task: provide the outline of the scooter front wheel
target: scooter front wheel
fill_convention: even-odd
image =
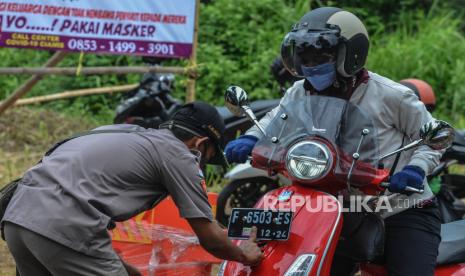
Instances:
[[[258,200],[265,194],[270,191],[279,188],[280,186],[278,181],[265,177],[256,177],[254,178],[249,178],[234,180],[227,184],[221,191],[218,196],[217,203],[216,218],[218,222],[225,226],[228,226],[230,214],[233,208],[252,208]]]

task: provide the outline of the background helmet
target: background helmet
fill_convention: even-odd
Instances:
[[[169,93],[174,90],[175,78],[174,74],[163,74],[159,76],[159,86],[160,90],[166,93]]]
[[[434,92],[431,86],[426,82],[422,80],[418,79],[405,79],[400,81],[399,82],[399,83],[409,88],[414,91],[414,92],[420,100],[421,101],[425,104],[427,110],[430,112],[434,111],[436,104],[436,100]]]
[[[291,30],[285,37],[281,46],[281,54],[283,62],[287,69],[296,77],[303,77],[302,66],[312,66],[328,62],[334,60],[339,74],[345,77],[352,76],[362,69],[365,64],[368,53],[369,45],[369,39],[367,31],[365,27],[358,17],[351,13],[338,8],[328,7],[323,7],[311,11],[307,13],[295,24]]]

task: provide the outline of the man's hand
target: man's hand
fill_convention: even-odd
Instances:
[[[258,138],[254,136],[250,135],[243,135],[235,140],[231,141],[226,145],[225,150],[225,154],[228,162],[233,163],[233,162],[238,163],[243,163],[247,161],[248,155],[250,155],[254,147],[258,140]]]
[[[215,221],[213,222],[203,218],[187,218],[188,222],[196,234],[202,247],[211,254],[218,258],[223,259],[240,262],[246,265],[257,265],[263,257],[260,249],[256,243],[256,235],[257,231],[256,227],[253,227],[249,240],[242,242],[239,248],[228,239],[227,235]]]
[[[257,230],[258,229],[254,226],[251,231],[251,235],[247,241],[241,243],[239,247],[240,247],[243,253],[244,258],[245,259],[241,262],[247,265],[253,266],[259,264],[260,262],[263,258],[263,254],[256,242]]]

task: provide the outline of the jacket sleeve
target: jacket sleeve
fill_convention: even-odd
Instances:
[[[164,161],[161,168],[161,182],[165,187],[179,210],[180,216],[184,218],[205,218],[213,222],[213,216],[206,190],[205,182],[202,171],[201,171],[195,158],[192,154],[182,154],[174,158]]]
[[[287,101],[288,102],[294,97],[298,97],[299,91],[299,90],[303,89],[303,81],[296,81],[293,86],[289,88],[281,99],[279,105],[270,111],[259,121],[262,127],[266,130],[268,126],[275,117],[279,113],[280,109],[280,106],[285,105]],[[262,132],[257,128],[259,127],[255,126],[255,125],[248,130],[247,130],[245,134],[248,135],[252,135],[260,139],[264,136],[263,135]]]
[[[419,135],[421,126],[433,119],[432,115],[427,111],[424,105],[415,95],[412,91],[407,91],[403,93],[400,103],[400,107],[399,114],[397,118],[397,127],[412,141],[420,138]],[[414,165],[423,169],[428,176],[438,164],[441,157],[445,150],[438,151],[431,149],[429,146],[421,146],[415,149],[409,162],[409,165]]]

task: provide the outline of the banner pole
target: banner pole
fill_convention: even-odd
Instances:
[[[7,109],[15,103],[18,99],[22,97],[34,87],[43,77],[38,75],[34,75],[31,77],[11,94],[7,99],[0,103],[0,115]],[[67,54],[65,52],[57,51],[44,65],[43,67],[53,67],[57,65]]]
[[[195,74],[188,74],[187,86],[186,97],[186,102],[191,102],[195,101],[195,90],[196,86],[197,68],[197,58],[198,36],[199,23],[200,7],[200,0],[196,0],[195,13],[194,31],[194,35],[192,51],[190,59],[190,65],[194,70]]]

